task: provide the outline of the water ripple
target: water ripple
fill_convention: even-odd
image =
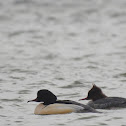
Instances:
[[[99,116],[91,116],[93,115],[89,116],[83,117],[78,118],[78,120],[91,119],[97,118]]]
[[[24,100],[20,99],[1,99],[2,102],[22,102]]]
[[[77,80],[75,81],[71,84],[66,86],[62,86],[61,88],[70,88],[83,87],[84,85],[81,81]]]
[[[28,90],[21,90],[17,93],[20,94],[29,94],[30,91]]]

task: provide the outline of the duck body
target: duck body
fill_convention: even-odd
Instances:
[[[110,97],[106,96],[98,86],[94,85],[93,86],[91,89],[90,91],[89,89],[88,96],[86,98],[82,99],[79,100],[92,100],[86,105],[88,105],[93,108],[98,109],[107,109],[121,107],[119,108],[123,108],[125,107],[126,109],[126,98],[118,97]]]
[[[47,105],[45,105],[41,103],[37,105],[35,109],[34,114],[43,115],[58,114],[63,114],[75,112],[76,113],[83,113],[87,112],[85,113],[90,112],[96,113],[99,112],[87,105],[81,104],[77,102],[68,100],[58,100],[60,101],[56,101],[55,103]]]
[[[117,107],[120,108],[126,108],[126,98],[116,97],[105,97],[107,98],[102,98],[95,101],[91,101],[86,105],[88,105],[93,108],[98,109],[104,109],[117,108]]]
[[[41,103],[37,105],[34,111],[34,114],[41,115],[57,114],[63,114],[75,112],[79,113],[90,112],[96,113],[99,112],[87,105],[82,104],[74,101],[68,100],[57,100],[57,98],[53,93],[48,90],[39,90],[37,94],[37,98],[33,100],[27,101],[29,102],[33,101],[37,102],[41,102]]]
[[[64,114],[68,113],[77,112],[83,110],[83,107],[75,105],[69,104],[61,104],[57,103],[51,104],[46,106],[41,103],[38,105],[37,106],[35,109],[34,114],[44,115],[47,114]]]

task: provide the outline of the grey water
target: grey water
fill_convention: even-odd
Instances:
[[[110,126],[126,126],[126,109],[98,110],[103,112],[102,114],[96,113],[75,113],[59,115],[34,115],[34,109],[38,103],[27,103],[27,101],[36,98],[37,91],[41,89],[48,89],[54,93],[60,99],[67,99],[77,101],[86,105],[87,101],[78,101],[78,99],[86,97],[88,90],[92,87],[92,83],[94,83],[102,88],[104,93],[109,96],[115,96],[126,97],[126,0],[0,0],[0,126],[37,126],[41,125],[46,126],[103,126],[101,125]]]

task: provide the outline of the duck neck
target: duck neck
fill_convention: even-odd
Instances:
[[[98,95],[100,94],[96,94],[93,98],[92,101],[95,101],[99,99],[106,98],[107,96],[106,95],[102,93],[103,94]]]
[[[52,101],[47,101],[42,104],[45,105],[54,104],[56,102]]]

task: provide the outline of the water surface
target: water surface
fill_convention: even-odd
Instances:
[[[27,101],[36,98],[36,92],[40,89],[49,89],[58,96],[58,99],[68,99],[77,101],[81,98],[86,97],[88,91],[92,86],[92,82],[101,87],[108,96],[121,96],[125,97],[126,83],[126,0],[59,0],[8,0],[4,1],[0,0],[0,7],[1,8],[0,15],[0,91],[1,95],[0,102],[0,124],[5,126],[9,125],[16,126],[38,126],[36,125],[54,126],[99,126],[104,125],[109,126],[111,125],[126,126],[126,109],[110,110],[102,110],[103,114],[85,113],[75,113],[60,115],[50,115],[42,116],[33,114],[35,106],[39,103],[33,103],[27,104]],[[80,102],[86,104],[85,100]]]

